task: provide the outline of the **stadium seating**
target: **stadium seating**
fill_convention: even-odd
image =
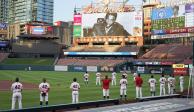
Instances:
[[[65,66],[70,65],[75,65],[90,66],[115,66],[115,65],[123,63],[127,61],[128,60],[116,59],[118,60],[110,59],[79,59],[73,58],[75,59],[67,58],[65,59],[59,59],[57,65],[67,65]]]
[[[125,46],[121,47],[116,51],[121,52],[127,52],[125,51],[132,52],[139,52],[140,48],[140,47],[133,45],[129,46]]]
[[[46,54],[55,54],[60,52],[60,47],[57,42],[49,40],[29,40],[27,41],[22,41],[15,43],[13,43],[13,52],[16,53],[31,53]]]
[[[148,52],[144,54],[141,58],[142,59],[181,59],[183,60],[191,56],[192,56],[192,46],[190,45],[174,44],[163,44],[159,45],[154,48]]]
[[[4,60],[4,59],[8,57],[9,53],[0,53],[0,62]]]

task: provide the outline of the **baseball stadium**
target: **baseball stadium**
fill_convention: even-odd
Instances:
[[[194,111],[194,74],[193,69],[194,27],[194,0],[182,0],[178,3],[174,0],[170,0],[166,3],[159,0],[143,0],[142,5],[138,6],[128,4],[128,0],[97,0],[80,8],[74,7],[73,21],[68,22],[58,21],[52,23],[47,17],[45,8],[52,10],[54,0],[45,0],[45,5],[43,9],[45,9],[45,18],[40,19],[38,11],[43,8],[39,4],[43,4],[41,0],[10,0],[6,2],[6,0],[1,0],[0,5],[3,14],[0,13],[0,111],[5,112],[15,112],[19,111],[34,112],[50,111],[55,112],[71,111],[80,112],[176,112],[190,112]],[[28,10],[28,5],[32,11],[28,14],[33,18],[25,20],[21,17],[21,10]],[[7,20],[3,15],[4,4],[8,4]],[[122,93],[121,90],[126,90],[126,94]],[[98,77],[101,84],[97,84]],[[21,3],[27,4],[23,7]],[[161,81],[161,77],[166,79]],[[124,78],[127,82],[122,82]],[[154,78],[154,82],[150,81]],[[108,81],[108,85],[104,84]],[[41,98],[45,99],[45,103],[42,99]],[[113,78],[115,81],[113,85]],[[164,94],[162,94],[162,87]],[[28,18],[28,15],[24,18]]]

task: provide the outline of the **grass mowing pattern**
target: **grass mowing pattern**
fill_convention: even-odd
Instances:
[[[95,80],[96,78],[95,73],[88,73],[90,74],[89,81],[89,86],[85,86],[83,79],[83,74],[85,73],[77,72],[66,72],[44,71],[11,71],[5,70],[7,71],[0,71],[0,80],[15,80],[15,77],[19,77],[21,82],[25,82],[34,83],[38,85],[39,85],[42,80],[43,77],[47,78],[47,80],[50,84],[51,86],[51,90],[49,93],[49,105],[60,104],[64,104],[71,103],[71,90],[69,87],[72,81],[73,77],[76,77],[81,86],[79,98],[80,102],[90,101],[101,100],[102,98],[102,91],[101,86],[96,86],[95,84]],[[23,108],[38,106],[39,106],[39,93],[38,86],[36,90],[25,90],[22,92],[23,98],[22,97]],[[11,108],[11,100],[12,92],[10,91],[0,91],[0,110],[9,109]],[[129,99],[134,99],[135,97],[135,88],[133,80],[133,76],[130,74],[128,78],[128,87],[127,94]],[[110,99],[119,98],[119,82],[121,75],[120,73],[117,73],[117,86],[111,86],[110,93]],[[143,96],[149,96],[150,94],[149,89],[148,80],[150,77],[150,75],[142,75],[144,81],[143,88]],[[156,94],[159,95],[159,85],[158,81],[160,77],[160,75],[155,75],[156,80],[157,78]],[[188,85],[188,81],[189,77],[187,75],[185,78],[185,82],[184,86],[186,89]],[[179,81],[177,76],[176,79],[176,90],[179,91]],[[108,74],[107,75],[111,76],[111,73],[101,73],[104,75]],[[167,90],[167,85],[166,87],[166,92]],[[24,87],[25,89],[25,84]]]
[[[52,65],[54,61],[54,58],[8,58],[4,60],[2,60],[4,61],[0,63],[3,64],[13,64],[11,65],[16,64],[18,65],[19,64],[23,64],[38,65]]]

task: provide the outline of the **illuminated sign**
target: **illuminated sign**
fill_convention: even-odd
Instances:
[[[173,29],[159,30],[154,30],[153,29],[152,34],[157,35],[171,34],[185,33],[194,33],[194,27],[188,27],[186,28]]]
[[[45,28],[41,26],[32,26],[31,29],[31,33],[34,34],[45,34],[46,32],[45,33]]]
[[[81,16],[82,18],[81,14],[77,15],[74,15],[74,25],[81,25],[81,20],[82,22],[81,18],[82,20]]]
[[[175,68],[185,68],[185,65],[183,64],[173,64],[172,67]]]
[[[133,56],[137,55],[137,52],[64,52],[64,55],[122,55],[120,56],[124,55],[128,56],[131,55],[135,55]]]
[[[8,23],[0,23],[0,29],[2,29],[6,30],[8,25],[6,24]]]
[[[82,14],[82,37],[86,37],[105,36],[142,36],[142,20],[143,16],[141,11],[137,12],[128,12],[110,13],[100,13],[86,14]],[[110,20],[112,19],[108,17],[112,17],[116,19],[114,20]]]
[[[152,30],[158,30],[167,29],[180,28],[184,28],[185,26],[185,17],[183,16],[179,17],[166,19],[154,20],[152,22]]]

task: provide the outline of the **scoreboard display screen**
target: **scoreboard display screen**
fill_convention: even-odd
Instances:
[[[152,30],[156,30],[169,29],[180,28],[184,28],[185,26],[185,16],[181,16],[181,17],[170,18],[166,19],[152,20]]]

